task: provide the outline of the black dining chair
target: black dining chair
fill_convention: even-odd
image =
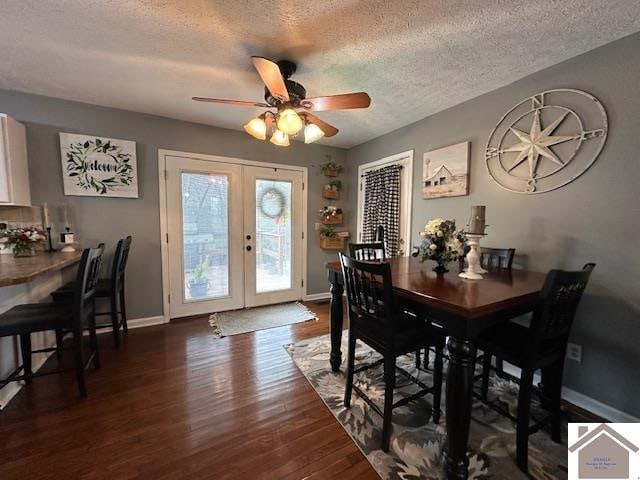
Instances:
[[[349,243],[349,251],[350,257],[360,261],[367,261],[386,260],[386,257],[384,249],[384,244],[381,242],[374,242],[372,243]]]
[[[480,247],[480,263],[483,268],[489,271],[502,270],[511,271],[516,249],[514,248],[502,248]],[[502,359],[496,357],[495,361],[496,365],[497,376],[504,377],[504,368]]]
[[[417,317],[408,314],[398,307],[392,289],[392,281],[390,265],[385,262],[362,262],[339,253],[347,296],[349,324],[348,355],[344,406],[350,408],[352,390],[355,390],[372,409],[383,417],[382,450],[388,452],[392,425],[392,410],[427,394],[433,394],[433,423],[439,423],[442,380],[442,356],[434,370],[432,386],[428,386],[409,373],[395,365],[397,357],[430,346],[437,346],[440,352],[444,347],[444,335],[441,329]],[[374,403],[354,382],[354,374],[383,364],[385,389],[383,410]],[[355,369],[355,356],[356,342],[359,339],[382,355],[382,360]],[[419,386],[421,390],[394,403],[393,396],[395,385],[396,370]]]
[[[111,327],[115,347],[119,349],[120,343],[120,328],[126,333],[128,329],[126,312],[125,293],[125,272],[132,240],[132,236],[128,236],[119,240],[117,244],[113,258],[110,277],[99,279],[97,286],[96,295],[97,298],[108,298],[110,302],[110,307],[108,312],[97,312],[96,316],[110,316],[110,322],[96,324],[98,329]],[[68,303],[72,297],[75,286],[72,281],[58,289],[51,294],[54,302],[61,303]],[[62,345],[62,340],[58,331],[58,344]]]
[[[498,248],[480,247],[480,260],[481,266],[487,270],[497,269],[510,270],[512,269],[513,260],[515,255],[515,248]]]
[[[31,333],[46,331],[55,331],[72,332],[73,338],[74,364],[80,395],[85,398],[87,394],[85,371],[91,362],[97,370],[100,366],[95,321],[95,297],[98,274],[102,259],[103,247],[84,250],[79,264],[72,301],[68,304],[46,303],[27,304],[15,306],[0,316],[0,336],[20,336],[20,341],[22,364],[0,382],[0,389],[12,381],[24,381],[28,386],[34,377],[67,371],[62,369],[40,373],[32,372],[32,353],[51,352],[59,347],[31,350]],[[89,332],[90,356],[84,359],[83,333],[86,328]]]
[[[510,322],[499,325],[483,333],[477,340],[477,346],[484,351],[484,362],[480,398],[492,408],[516,422],[517,437],[516,444],[517,464],[522,471],[527,472],[528,462],[528,436],[550,422],[552,438],[555,442],[560,442],[561,426],[561,399],[562,375],[567,344],[576,311],[595,264],[590,262],[579,271],[551,270],[547,276],[531,318],[530,326],[524,326],[518,323]],[[516,417],[511,416],[507,411],[489,402],[487,398],[491,359],[494,355],[507,361],[521,370],[519,379],[515,379],[519,385],[519,391]],[[530,426],[530,407],[534,372],[542,368],[544,387],[542,395],[547,394],[542,403],[551,412],[548,416]]]

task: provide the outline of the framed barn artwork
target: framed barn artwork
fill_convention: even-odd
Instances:
[[[469,194],[469,168],[470,142],[464,142],[427,152],[423,155],[423,179],[422,186],[424,199],[430,199],[446,197],[463,196]]]
[[[136,143],[132,141],[101,137],[64,133],[60,132],[61,159],[64,191],[64,195],[138,198],[138,188],[136,150]]]

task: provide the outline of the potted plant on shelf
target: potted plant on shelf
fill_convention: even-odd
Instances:
[[[332,161],[328,161],[320,166],[322,172],[325,176],[330,177],[335,177],[339,175],[343,170],[343,166]]]
[[[324,226],[319,230],[320,236],[320,244],[321,248],[325,249],[340,250],[344,249],[345,239],[349,237],[349,233],[344,231],[339,232],[332,226]]]
[[[342,209],[334,206],[325,206],[319,210],[319,216],[323,224],[328,225],[336,225],[342,223],[343,215]]]
[[[15,257],[27,257],[36,255],[39,250],[42,250],[43,243],[47,237],[44,231],[35,227],[26,227],[22,228],[16,228],[7,230],[3,232],[3,236],[0,241],[11,248]]]
[[[188,287],[192,298],[197,298],[206,297],[209,285],[209,279],[206,277],[205,272],[206,262],[203,261],[197,264],[192,273],[192,278],[188,282]]]
[[[323,197],[329,199],[339,199],[340,195],[340,192],[342,188],[342,181],[335,179],[324,185],[323,191]]]
[[[448,271],[446,267],[449,262],[458,260],[463,256],[466,243],[466,239],[463,230],[456,230],[455,220],[444,220],[440,218],[436,218],[429,221],[425,226],[425,230],[419,233],[423,239],[421,244],[412,255],[418,258],[422,262],[428,259],[433,260],[437,263],[433,270],[439,274],[445,273]]]

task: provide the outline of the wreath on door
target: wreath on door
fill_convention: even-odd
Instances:
[[[259,206],[261,213],[268,218],[275,218],[277,219],[282,216],[285,206],[285,198],[281,191],[273,187],[265,190],[260,197]]]

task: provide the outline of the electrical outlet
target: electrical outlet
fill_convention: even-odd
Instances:
[[[315,231],[319,231],[322,226],[323,225],[319,222],[316,222],[315,225]]]
[[[567,346],[567,351],[566,355],[568,359],[581,363],[582,357],[582,346],[577,344],[572,343],[568,343]]]

